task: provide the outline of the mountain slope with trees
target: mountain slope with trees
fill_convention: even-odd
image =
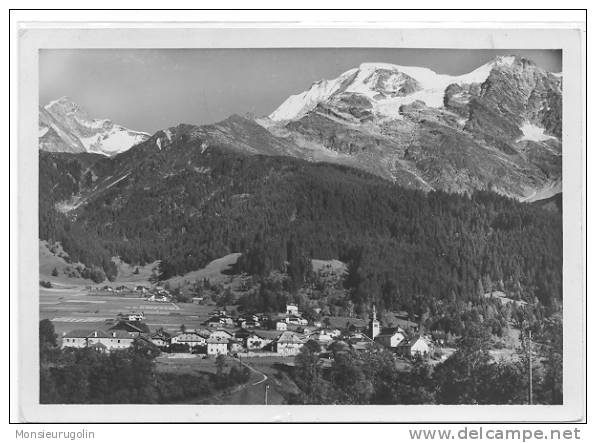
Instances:
[[[309,259],[340,259],[349,266],[346,285],[357,312],[364,312],[374,299],[381,309],[406,309],[420,316],[443,312],[449,304],[456,322],[462,307],[479,299],[484,291],[505,290],[514,297],[531,302],[537,301],[549,311],[559,310],[562,296],[562,223],[559,214],[486,191],[462,195],[406,189],[360,170],[324,163],[313,163],[289,157],[246,155],[187,125],[176,128],[168,143],[157,146],[155,137],[112,159],[94,155],[40,152],[40,239],[61,243],[72,259],[81,262],[110,278],[116,271],[110,257],[118,256],[132,265],[161,260],[161,279],[197,269],[218,257],[238,251],[243,254],[238,264],[241,271],[263,276],[276,269],[289,274],[294,289],[302,286],[310,269]]]

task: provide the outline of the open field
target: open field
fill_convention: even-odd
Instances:
[[[82,285],[71,285],[67,287],[40,288],[40,319],[49,319],[54,323],[57,333],[83,328],[88,329],[109,327],[109,321],[114,320],[119,313],[136,312],[145,312],[145,322],[152,331],[162,326],[166,331],[175,332],[183,324],[188,328],[199,328],[204,321],[208,319],[208,313],[213,310],[213,306],[184,303],[171,303],[149,302],[142,298],[124,297],[109,295],[89,295],[87,290]]]
[[[169,354],[165,353],[156,358],[156,368],[158,372],[179,373],[192,373],[205,372],[215,374],[216,372],[215,358],[212,357],[204,358],[204,355],[196,354]],[[229,359],[228,358],[227,364],[236,363]]]

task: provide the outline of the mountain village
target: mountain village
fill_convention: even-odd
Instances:
[[[297,306],[288,304],[284,313],[279,313],[273,320],[267,315],[261,313],[234,317],[229,316],[225,310],[214,310],[202,329],[187,329],[182,326],[180,331],[171,333],[159,328],[149,332],[143,327],[144,313],[129,313],[118,316],[116,323],[106,330],[93,330],[77,329],[61,333],[61,348],[91,348],[105,353],[131,347],[135,341],[141,341],[155,345],[163,352],[200,354],[206,357],[214,357],[220,355],[229,355],[235,357],[283,356],[290,357],[297,356],[304,344],[311,340],[317,342],[324,353],[333,343],[361,350],[367,349],[376,343],[392,350],[396,355],[409,358],[430,356],[432,346],[432,337],[413,334],[409,336],[402,327],[382,328],[373,307],[372,317],[367,328],[353,326],[343,329],[325,327],[321,322],[309,322],[303,318]],[[274,324],[275,329],[264,329],[265,324]]]

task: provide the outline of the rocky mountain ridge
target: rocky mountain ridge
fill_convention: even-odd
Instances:
[[[102,154],[108,156],[116,155],[149,138],[149,134],[128,129],[122,126],[118,125],[107,119],[93,119],[81,108],[67,97],[63,97],[39,108],[39,148],[46,151],[79,153],[84,152]]]
[[[467,74],[455,76],[434,73],[431,69],[378,63],[364,63],[334,79],[317,81],[307,91],[290,97],[267,117],[254,119],[234,115],[219,123],[199,126],[183,124],[159,131],[152,135],[131,131],[106,120],[93,120],[73,102],[65,98],[55,101],[40,109],[40,149],[50,151],[99,153],[110,156],[141,157],[129,151],[155,150],[167,152],[174,139],[198,141],[202,151],[213,145],[247,155],[289,156],[315,162],[328,162],[361,169],[408,188],[464,193],[476,190],[489,190],[524,201],[549,197],[561,191],[562,135],[562,79],[560,75],[547,72],[525,58],[508,56],[499,57]],[[141,143],[133,150],[128,148]]]
[[[365,63],[342,74],[337,79],[315,82],[308,91],[290,97],[266,118],[256,120],[271,132],[317,154],[311,155],[313,159],[350,164],[406,186],[424,190],[439,189],[451,192],[469,192],[475,189],[486,189],[526,201],[551,189],[561,190],[554,185],[561,182],[561,131],[562,79],[560,75],[546,72],[531,61],[520,57],[499,57],[467,74],[458,76],[437,74],[429,69],[377,63]]]

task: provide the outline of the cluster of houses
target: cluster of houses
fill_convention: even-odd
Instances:
[[[372,318],[366,330],[353,329],[344,331],[319,325],[297,324],[286,321],[298,318],[302,319],[296,306],[288,305],[284,324],[293,330],[275,328],[277,331],[255,330],[263,319],[260,315],[241,317],[234,320],[223,311],[215,311],[206,323],[207,328],[188,330],[184,328],[174,333],[167,332],[161,328],[152,333],[141,327],[139,323],[144,319],[144,313],[132,313],[119,316],[119,321],[107,330],[75,330],[62,335],[62,347],[92,347],[104,351],[122,349],[132,346],[135,340],[143,340],[152,344],[167,352],[190,352],[209,356],[242,354],[263,355],[296,356],[307,341],[316,341],[324,352],[335,342],[346,344],[356,349],[368,349],[374,342],[392,350],[397,354],[405,357],[426,356],[431,352],[429,339],[420,335],[408,336],[402,328],[381,328],[374,309]]]
[[[91,295],[102,295],[109,294],[119,296],[142,296],[145,300],[159,302],[171,302],[173,297],[170,291],[160,286],[148,287],[143,285],[131,286],[122,285],[115,287],[106,285],[99,287],[88,286],[87,289]]]
[[[296,355],[307,340],[303,335],[290,331],[285,331],[275,337],[269,337],[244,329],[233,331],[222,329],[214,329],[185,330],[172,334],[160,329],[148,334],[130,322],[121,322],[107,330],[88,330],[78,329],[62,334],[61,341],[61,348],[91,348],[104,352],[123,349],[131,347],[137,339],[154,345],[165,351],[178,352],[190,352],[213,356],[229,354],[233,355],[245,352],[263,352],[274,353],[284,356]]]
[[[401,327],[382,328],[376,314],[376,308],[373,306],[372,318],[369,327],[369,336],[376,342],[395,351],[399,355],[409,357],[424,356],[429,355],[431,351],[430,344],[430,339],[421,335],[413,335],[408,337],[405,331]]]
[[[242,315],[235,317],[228,315],[225,310],[217,310],[210,313],[210,318],[207,320],[206,325],[213,328],[218,327],[233,327],[235,326],[246,329],[254,329],[263,328],[273,322],[275,326],[275,330],[279,331],[294,330],[300,327],[305,327],[310,323],[303,317],[297,306],[290,304],[286,306],[286,312],[277,314],[273,319],[267,314],[259,313]]]

